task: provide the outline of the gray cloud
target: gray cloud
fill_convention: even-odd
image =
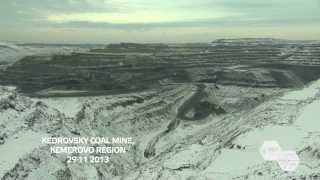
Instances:
[[[214,11],[215,8],[222,8],[226,11],[234,12],[242,14],[242,16],[236,17],[235,21],[245,21],[249,19],[273,19],[274,21],[278,21],[278,19],[296,19],[300,21],[300,19],[311,19],[320,15],[320,1],[316,0],[310,0],[306,1],[298,0],[271,0],[267,1],[247,0],[202,0],[182,1],[176,0],[181,3],[180,9],[187,9],[192,14],[194,10],[199,9],[205,11]],[[127,11],[136,11],[123,4],[116,4],[112,3],[108,0],[1,0],[0,5],[0,23],[17,24],[22,21],[36,21],[40,22],[46,18],[49,14],[61,14],[95,12],[114,12],[127,13]],[[103,26],[112,27],[137,27],[138,25],[147,26],[144,24],[129,24],[131,25],[111,24],[103,25],[100,23],[87,23],[79,21],[81,22],[70,22],[65,24],[67,25],[80,26],[80,24],[88,24],[99,27]],[[203,23],[203,19],[198,22],[189,22],[165,23],[165,26],[169,26],[181,24],[183,26],[187,24],[192,25],[212,24],[211,21]],[[164,1],[151,1],[150,9],[152,6],[160,6],[171,3]],[[158,24],[151,23],[150,26],[158,26]],[[143,8],[138,10],[143,11]],[[159,26],[164,25],[160,23]]]
[[[120,11],[121,8],[113,6],[108,0],[48,0],[1,0],[0,5],[0,22],[9,24],[10,22],[16,24],[22,21],[31,21],[43,19],[49,14],[62,14],[74,13],[97,12],[111,12]]]
[[[185,28],[192,27],[206,27],[216,29],[223,27],[232,30],[245,27],[249,29],[254,26],[269,27],[285,27],[286,31],[290,26],[303,27],[307,25],[320,25],[320,0],[270,0],[266,1],[262,0],[169,0],[127,0],[131,4],[124,4],[124,0],[119,2],[108,0],[0,0],[0,27],[4,27],[10,29],[0,35],[0,41],[2,36],[6,38],[7,36],[14,37],[20,29],[29,30],[50,28],[51,30],[72,29],[80,33],[82,29],[87,29],[100,31],[106,29],[130,31],[143,31],[147,30],[152,31],[158,28],[170,28],[174,30],[181,27]],[[47,21],[48,15],[72,14],[75,13],[104,13],[108,12],[117,13],[127,13],[129,18],[131,12],[144,12],[148,8],[152,15],[152,9],[165,13],[169,10],[186,14],[186,19],[190,19],[194,14],[205,11],[204,15],[209,15],[215,11],[230,13],[235,15],[216,19],[208,19],[209,16],[201,19],[185,20],[182,18],[174,22],[120,23],[81,21],[72,21],[60,23]],[[54,35],[59,38],[59,33]],[[302,34],[305,32],[296,32]],[[11,31],[11,27],[15,31]]]
[[[249,20],[251,19],[239,19],[234,18],[230,18],[212,19],[200,19],[192,21],[163,22],[151,23],[108,23],[100,22],[78,21],[74,21],[59,23],[51,23],[50,26],[57,28],[75,28],[73,29],[82,28],[105,29],[119,29],[129,31],[138,31],[151,30],[157,28],[169,28],[192,27],[228,27],[233,28],[241,26],[243,27],[260,26],[290,26],[307,24],[311,24],[316,22],[320,22],[320,17],[300,18],[289,18],[267,19]]]
[[[14,10],[31,11],[41,11],[49,13],[64,13],[85,12],[99,12],[112,11],[116,10],[116,7],[112,6],[112,4],[107,0],[90,0],[92,1],[86,0],[9,0],[4,0],[4,2],[0,2],[8,6]]]

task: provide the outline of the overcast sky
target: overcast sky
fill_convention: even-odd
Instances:
[[[320,39],[320,0],[0,0],[0,41],[40,42],[59,43],[100,43],[123,42],[207,42],[219,38],[264,37],[294,39]]]

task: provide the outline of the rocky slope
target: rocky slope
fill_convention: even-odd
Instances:
[[[202,112],[197,112],[197,103],[189,104],[191,99],[200,91],[196,85],[175,85],[154,91],[150,91],[114,96],[54,98],[30,98],[17,93],[14,88],[1,87],[1,139],[0,151],[2,155],[0,159],[1,175],[3,180],[10,179],[63,179],[233,179],[285,179],[300,178],[311,179],[319,175],[319,144],[317,140],[320,137],[314,121],[307,119],[310,113],[316,117],[319,100],[319,91],[320,85],[319,81],[313,85],[301,90],[280,93],[279,89],[262,90],[222,86],[213,94],[207,93],[216,87],[206,86],[201,93],[206,93],[200,103],[212,104],[215,108],[211,109],[209,114]],[[65,155],[49,154],[49,147],[40,143],[40,138],[46,135],[63,136],[133,136],[136,141],[135,146],[126,154],[121,155],[117,154],[113,155],[109,164],[67,164]],[[301,160],[301,165],[296,172],[289,174],[282,171],[276,163],[272,163],[262,160],[259,154],[259,147],[267,138],[272,138],[281,142],[283,146],[297,151]],[[288,136],[274,136],[276,132],[282,133],[288,131]],[[182,106],[189,106],[186,110],[181,110]],[[296,127],[302,131],[289,130]],[[202,113],[201,119],[195,114]],[[222,94],[226,95],[228,99],[222,98]],[[317,108],[310,110],[309,105]],[[292,137],[295,145],[290,144]],[[249,138],[259,138],[255,141]],[[185,114],[179,118],[181,112]],[[264,92],[264,100],[261,93]],[[238,109],[233,107],[243,107]]]

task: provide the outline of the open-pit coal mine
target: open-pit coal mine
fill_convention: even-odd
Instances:
[[[0,56],[11,58],[0,58],[0,180],[22,179],[35,180],[49,179],[54,180],[127,180],[131,179],[142,180],[180,180],[260,180],[283,179],[310,180],[320,179],[320,127],[318,122],[320,103],[320,41],[294,41],[274,39],[221,39],[206,43],[166,44],[151,44],[125,43],[101,45],[72,45],[20,44],[0,46]],[[132,137],[135,143],[123,145],[126,153],[110,153],[107,161],[98,152],[87,157],[93,157],[94,163],[83,163],[84,159],[80,154],[73,154],[71,159],[68,154],[49,152],[52,145],[41,143],[41,137]],[[278,141],[282,149],[295,151],[299,160],[299,165],[294,171],[284,170],[282,164],[275,161],[267,161],[259,154],[264,141]]]

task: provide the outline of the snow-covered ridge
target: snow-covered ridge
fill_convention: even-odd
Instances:
[[[89,50],[90,49],[85,46],[76,46],[62,45],[58,46],[48,45],[45,44],[36,46],[31,44],[29,45],[21,44],[17,44],[2,42],[0,42],[0,63],[6,63],[10,64],[15,62],[26,56],[37,55],[42,55],[63,54],[69,54],[73,52],[85,52]]]
[[[319,43],[319,41],[309,40],[289,40],[285,39],[267,38],[241,38],[237,39],[217,39],[211,42],[212,47],[213,46],[218,45],[230,46],[228,45],[247,45],[252,46],[261,45],[265,45],[284,44],[290,45],[295,44],[315,44]]]
[[[13,44],[2,42],[0,42],[0,47],[5,48],[13,49],[15,50],[19,50],[21,49],[17,46]]]
[[[13,44],[8,43],[0,42],[0,63],[9,63],[14,62],[18,60],[23,57],[26,52],[21,48]]]

